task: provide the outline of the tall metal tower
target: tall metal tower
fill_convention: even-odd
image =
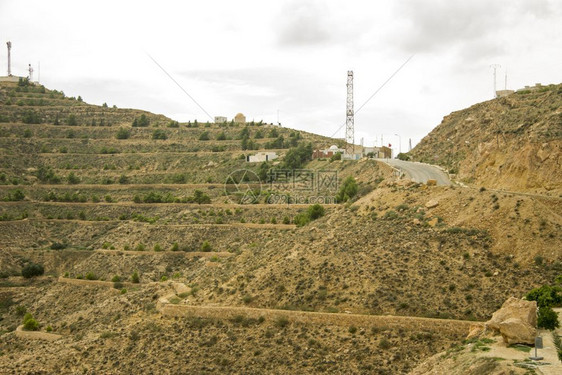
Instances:
[[[493,75],[494,83],[493,81],[494,94],[494,98],[497,98],[497,92],[496,85],[497,81],[496,80],[497,68],[501,68],[501,65],[497,64],[493,64],[489,66],[493,69]]]
[[[7,53],[8,61],[8,76],[12,76],[11,71],[11,46],[12,46],[10,41],[7,42],[7,46],[8,54]]]
[[[346,142],[346,154],[354,154],[355,149],[354,144],[354,112],[353,89],[353,71],[347,71],[347,93],[346,116],[346,130],[345,134]]]

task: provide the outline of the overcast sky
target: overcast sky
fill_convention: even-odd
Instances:
[[[34,65],[36,80],[40,61],[40,81],[49,88],[62,90],[69,96],[81,96],[89,103],[144,109],[182,121],[192,120],[207,121],[207,117],[151,59],[150,54],[212,116],[223,115],[229,118],[242,111],[249,120],[276,122],[278,112],[282,125],[330,136],[344,137],[344,127],[335,133],[345,121],[347,70],[354,70],[355,108],[359,107],[412,55],[410,62],[355,116],[356,144],[364,136],[366,145],[379,144],[383,134],[385,143],[399,144],[397,134],[401,135],[403,152],[410,137],[414,144],[440,123],[445,115],[493,97],[492,64],[499,64],[497,83],[498,89],[504,89],[506,67],[508,74],[507,88],[514,89],[537,83],[560,83],[562,79],[562,3],[558,0],[457,0],[333,1],[296,0],[260,1],[241,0],[171,1],[42,1],[0,0],[0,76],[7,72],[6,41],[12,41],[12,74],[27,75],[27,63]]]

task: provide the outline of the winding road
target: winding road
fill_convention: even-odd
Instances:
[[[403,172],[407,177],[418,183],[425,183],[430,179],[436,180],[438,186],[447,186],[452,184],[445,172],[438,168],[432,165],[416,162],[411,162],[394,159],[377,159],[377,160]]]

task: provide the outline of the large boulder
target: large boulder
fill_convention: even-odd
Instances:
[[[500,323],[499,327],[499,331],[503,338],[505,343],[509,345],[514,344],[534,344],[536,335],[536,328],[521,320],[517,318],[510,318]]]
[[[489,330],[502,335],[504,341],[508,344],[522,343],[523,344],[534,344],[536,334],[537,320],[537,306],[536,301],[528,301],[511,297],[505,301],[501,308],[493,314],[492,318],[485,324],[486,331]]]
[[[501,308],[494,313],[491,318],[486,324],[487,327],[494,330],[499,331],[500,323],[511,318],[517,318],[525,322],[534,327],[537,327],[537,305],[536,301],[529,301],[520,299],[513,297],[509,297],[504,303]]]

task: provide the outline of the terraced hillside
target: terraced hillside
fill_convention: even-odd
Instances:
[[[485,320],[509,295],[519,295],[562,272],[560,201],[452,187],[430,187],[397,179],[389,168],[372,160],[352,161],[308,160],[309,143],[320,148],[336,141],[311,134],[262,124],[181,124],[161,116],[140,111],[93,106],[37,85],[1,84],[0,101],[0,373],[32,374],[122,372],[184,373],[186,367],[197,373],[406,373],[430,355],[447,349],[463,338],[469,320]],[[340,190],[312,191],[304,185],[263,184],[270,168],[296,168],[337,173],[340,184],[352,175],[358,186],[347,203],[334,203],[330,198]],[[16,329],[28,311],[39,321],[41,332],[58,334],[53,343],[20,337]],[[239,204],[243,192],[231,191],[238,184],[224,184],[232,172],[247,168],[259,177],[234,176],[257,200],[251,204]],[[282,157],[270,163],[246,163],[246,154],[273,149]],[[27,279],[20,275],[33,264],[42,265],[45,275]],[[289,205],[276,195],[303,203]],[[310,204],[321,196],[322,208]]]
[[[515,191],[523,191],[560,196],[562,183],[562,84],[530,88],[532,89],[519,91],[508,96],[477,104],[444,117],[442,123],[423,139],[410,153],[414,159],[443,166],[465,183],[477,186],[483,186]]]

